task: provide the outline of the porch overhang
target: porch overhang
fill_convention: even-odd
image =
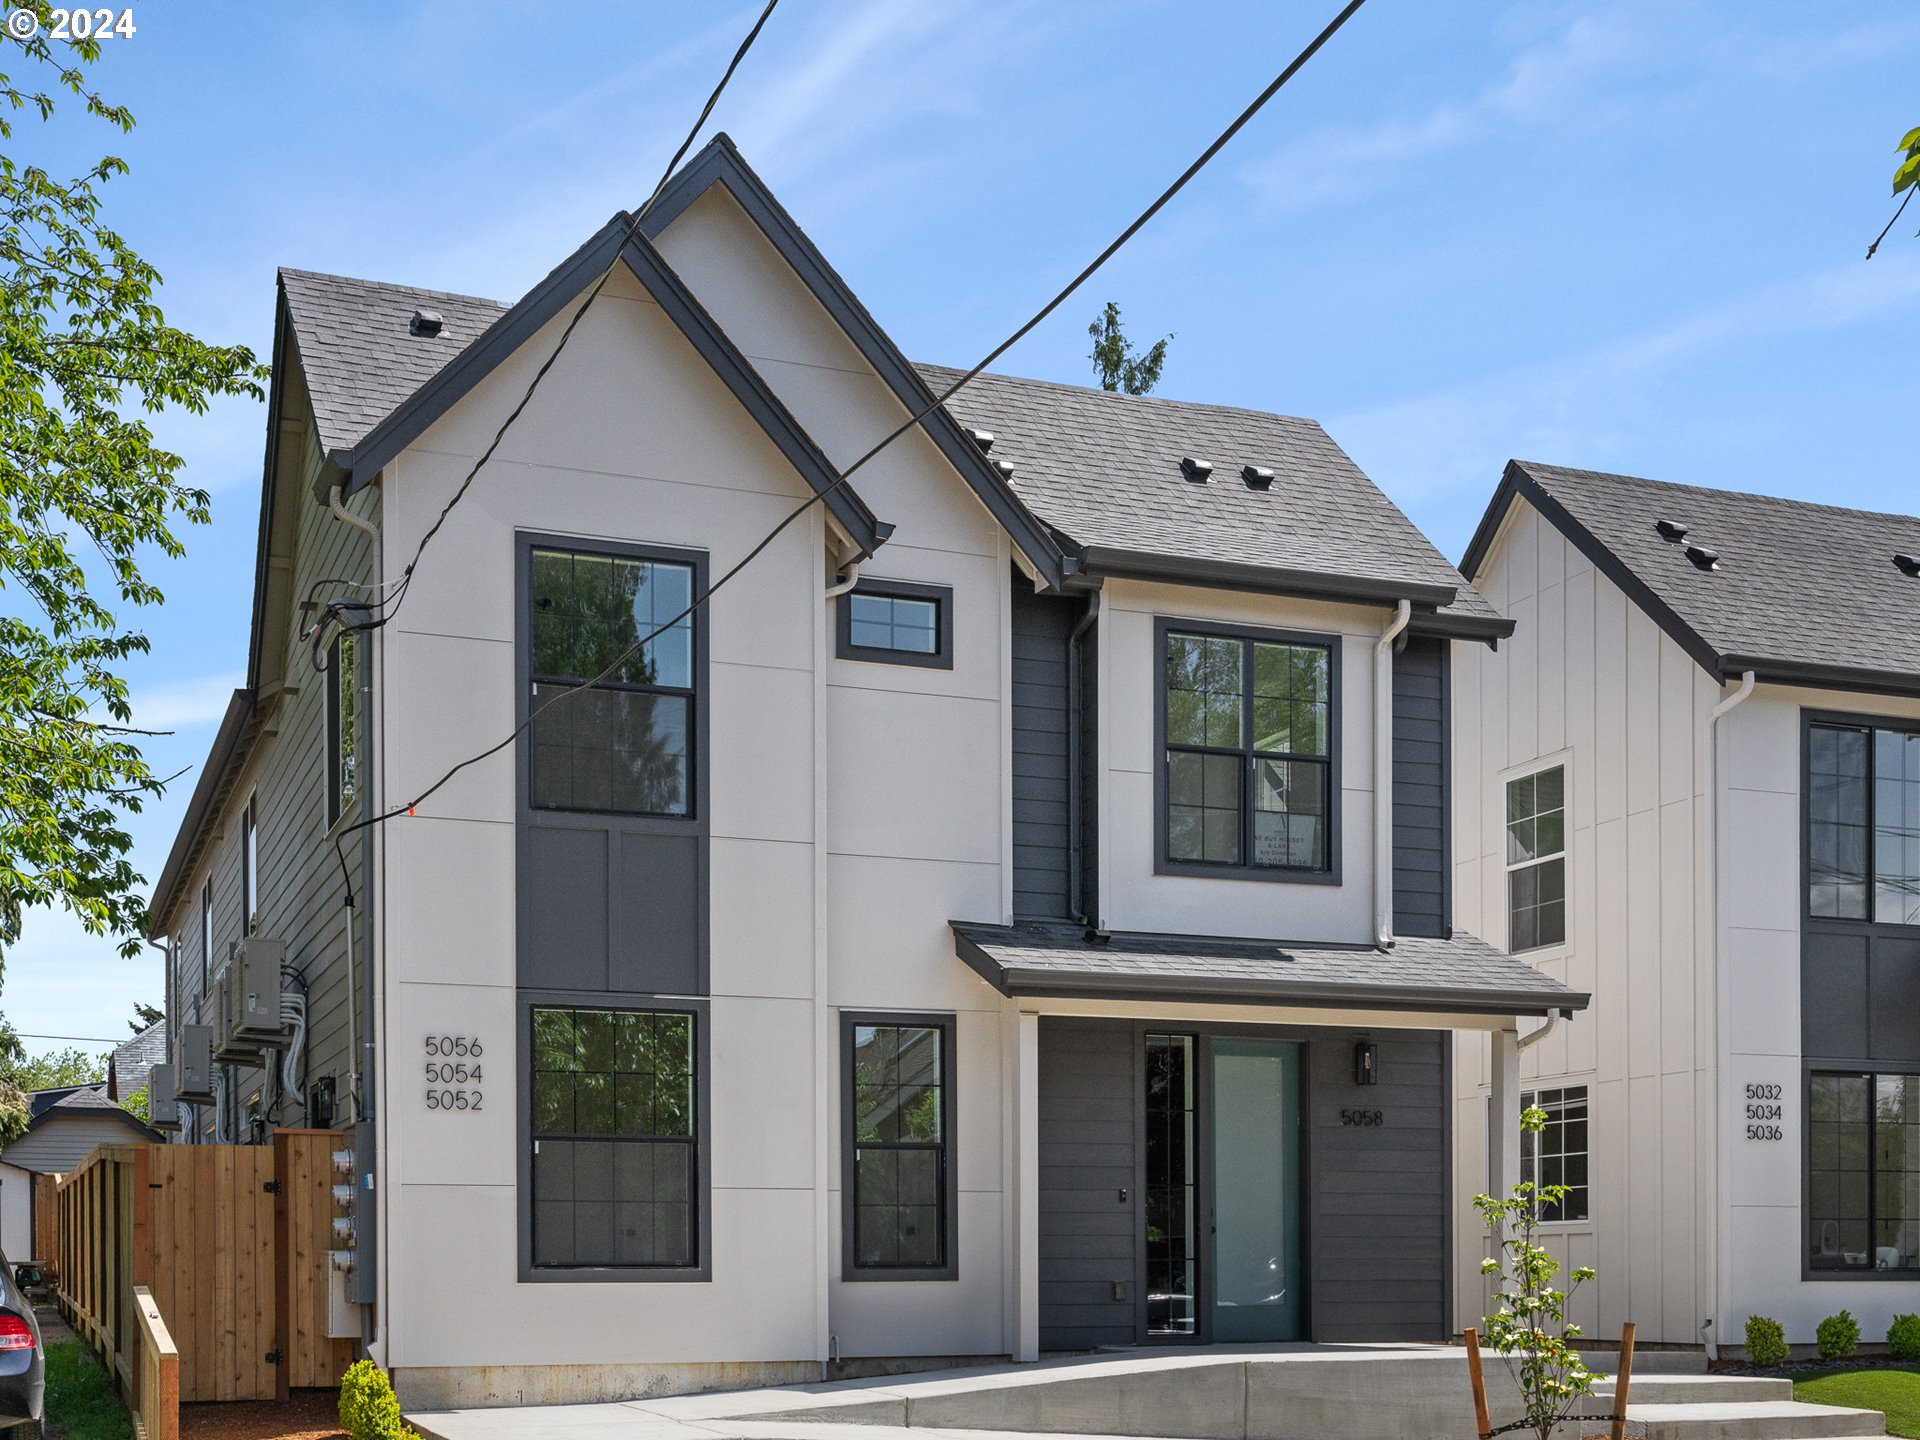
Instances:
[[[1591,998],[1473,936],[1458,931],[1450,938],[1400,937],[1392,948],[1133,932],[1096,932],[1068,922],[1025,921],[1006,926],[952,920],[957,956],[1008,997],[1124,999],[1506,1016],[1539,1016],[1584,1009]]]

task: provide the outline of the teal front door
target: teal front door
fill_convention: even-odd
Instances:
[[[1221,1036],[1209,1040],[1212,1239],[1211,1338],[1216,1342],[1286,1341],[1300,1338],[1303,1279],[1300,1252],[1300,1047],[1296,1043]]]

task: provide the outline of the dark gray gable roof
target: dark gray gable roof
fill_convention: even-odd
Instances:
[[[1131,574],[1379,601],[1406,598],[1444,614],[1444,629],[1496,638],[1513,630],[1315,421],[1242,409],[1108,392],[1097,389],[983,373],[949,403],[966,424],[993,433],[992,458],[1010,463],[1013,490],[1084,554],[1088,574]],[[919,369],[934,388],[944,388],[963,372],[924,364]],[[1184,456],[1209,461],[1214,469],[1203,484],[1182,472]],[[1253,489],[1242,476],[1245,465],[1273,471],[1270,489]],[[1428,616],[1423,627],[1443,628],[1443,620]]]
[[[643,235],[630,235],[631,217],[620,213],[513,307],[502,310],[485,301],[469,301],[461,312],[463,330],[472,331],[493,307],[492,320],[462,344],[423,350],[408,328],[413,310],[447,304],[444,292],[415,291],[300,273],[306,320],[288,297],[292,337],[308,372],[317,357],[328,387],[328,415],[334,433],[322,436],[329,459],[343,472],[348,493],[362,487],[493,369],[591,285],[618,257],[630,270],[809,484],[866,555],[876,550],[889,533],[839,473]],[[342,376],[350,368],[372,378],[384,372],[377,348],[383,331],[389,355],[403,357],[395,374],[381,379],[365,378],[349,386]],[[328,302],[330,296],[339,300],[340,316]]]
[[[165,1061],[167,1045],[166,1023],[163,1019],[147,1027],[114,1050],[110,1061],[116,1094],[123,1100],[146,1086],[151,1067]]]
[[[1023,922],[1005,926],[953,921],[957,954],[1006,996],[1090,996],[1245,1002],[1480,1014],[1538,1014],[1584,1008],[1590,996],[1572,990],[1524,962],[1457,930],[1451,939],[1399,938],[1392,949],[1298,944],[1285,941],[1116,932],[1097,944],[1083,927],[1059,922]]]
[[[1514,499],[1525,498],[1717,680],[1753,671],[1764,680],[1893,693],[1920,693],[1920,579],[1901,572],[1894,555],[1920,556],[1920,518],[1513,460],[1461,564],[1469,575],[1477,574]],[[1701,570],[1684,553],[1690,543],[1718,552],[1718,569]],[[1684,542],[1665,539],[1655,527],[1661,520],[1688,527]]]

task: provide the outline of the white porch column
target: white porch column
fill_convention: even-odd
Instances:
[[[1509,1028],[1491,1032],[1491,1098],[1488,1145],[1489,1167],[1487,1193],[1497,1199],[1508,1198],[1514,1185],[1520,1182],[1521,1140],[1519,1126],[1520,1104],[1520,1053],[1517,1030]]]
[[[1013,1225],[1011,1239],[1012,1318],[1011,1357],[1021,1363],[1039,1359],[1039,1266],[1038,1017],[1035,1013],[1021,1011],[1014,1014],[1012,1029],[1012,1172],[1009,1179],[1013,1200]]]

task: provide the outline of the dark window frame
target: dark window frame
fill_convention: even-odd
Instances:
[[[1558,1120],[1564,1125],[1565,1117],[1541,1102],[1545,1096],[1561,1097],[1553,1103],[1561,1107],[1573,1103],[1564,1098],[1577,1092],[1581,1109],[1580,1121],[1587,1127],[1584,1148],[1576,1152],[1563,1147],[1554,1153],[1562,1160],[1576,1153],[1586,1158],[1586,1178],[1580,1185],[1569,1187],[1578,1194],[1580,1214],[1568,1213],[1568,1202],[1576,1198],[1571,1194],[1559,1205],[1539,1208],[1539,1223],[1547,1226],[1592,1227],[1593,1089],[1585,1082],[1576,1084],[1537,1085],[1521,1094],[1521,1109],[1540,1108],[1548,1112],[1548,1128],[1536,1136],[1522,1130],[1521,1180],[1540,1186],[1540,1164],[1544,1156],[1540,1143]]]
[[[1911,735],[1920,733],[1920,718],[1802,709],[1801,716],[1799,827],[1801,850],[1800,911],[1805,929],[1828,933],[1851,935],[1881,935],[1910,938],[1920,933],[1920,925],[1874,919],[1876,816],[1876,779],[1872,766],[1872,731],[1885,730]],[[1865,730],[1868,736],[1869,765],[1866,778],[1866,806],[1865,810],[1867,915],[1863,918],[1815,915],[1812,908],[1812,733],[1817,727]]]
[[[1342,882],[1342,734],[1343,690],[1341,675],[1343,637],[1335,633],[1309,632],[1156,616],[1154,635],[1154,874],[1171,876],[1339,886]],[[1242,749],[1234,752],[1244,760],[1241,783],[1241,862],[1234,864],[1179,860],[1170,858],[1169,820],[1167,640],[1174,634],[1316,648],[1328,651],[1328,732],[1326,757],[1294,757],[1297,763],[1325,764],[1327,859],[1325,868],[1261,866],[1252,863],[1254,753],[1251,749],[1252,684],[1243,679]],[[1246,645],[1244,665],[1251,671],[1253,647]]]
[[[519,1283],[706,1283],[712,1280],[711,1004],[704,998],[619,992],[522,990],[517,997],[515,1068],[517,1152],[516,1179]],[[639,1265],[535,1265],[533,1256],[534,1196],[532,1112],[533,1013],[539,1009],[556,1009],[682,1013],[692,1017],[694,1029],[693,1063],[694,1123],[693,1210],[695,1264],[685,1266]]]
[[[1500,783],[1504,909],[1508,952],[1514,954],[1533,954],[1563,950],[1571,943],[1570,847],[1572,836],[1569,813],[1571,800],[1567,759],[1557,759],[1549,763],[1533,762],[1533,768],[1510,774]],[[1560,772],[1561,796],[1561,845],[1556,851],[1517,862],[1506,859],[1507,848],[1511,841],[1511,789],[1517,783],[1529,780],[1535,781],[1555,771]],[[1514,945],[1514,879],[1523,871],[1539,873],[1558,861],[1561,886],[1561,935],[1555,940],[1538,940],[1524,947]],[[1537,820],[1545,812],[1536,809],[1529,818]],[[1538,902],[1532,907],[1536,912],[1541,908]]]
[[[837,659],[949,670],[953,669],[953,589],[949,586],[894,580],[860,578],[852,591],[835,599],[836,653]],[[926,601],[936,605],[936,650],[930,653],[855,645],[851,638],[852,605],[848,602],[855,596]]]
[[[327,826],[330,831],[357,804],[360,772],[359,715],[359,668],[365,658],[361,651],[360,632],[346,630],[336,637],[329,650],[326,678],[326,705],[325,742],[327,750],[325,769]],[[342,799],[349,767],[343,764],[343,748],[352,750],[354,791],[350,799]],[[343,646],[352,649],[351,676],[343,677]],[[350,695],[352,699],[352,720],[342,712]]]
[[[690,827],[704,824],[708,799],[706,755],[710,701],[707,608],[697,604],[689,620],[691,632],[690,686],[680,687],[611,682],[592,688],[609,691],[682,697],[687,701],[686,748],[686,808],[682,811],[642,811],[598,807],[537,805],[534,801],[535,724],[529,723],[520,747],[522,804],[535,816],[600,815],[635,821]],[[684,567],[690,571],[690,594],[696,602],[707,590],[707,554],[702,551],[581,536],[518,531],[516,635],[519,719],[531,722],[535,684],[568,685],[592,677],[540,677],[533,664],[533,567],[535,551],[564,551],[570,554]]]
[[[249,938],[258,932],[259,906],[258,826],[256,808],[256,796],[250,795],[241,813],[240,859],[241,877],[241,935]]]
[[[201,892],[200,919],[202,960],[201,969],[201,998],[203,1002],[207,996],[212,972],[212,960],[214,925],[213,917],[212,878],[210,874],[203,884]]]
[[[1800,1097],[1803,1105],[1801,1188],[1801,1268],[1803,1280],[1900,1281],[1911,1283],[1920,1273],[1920,1265],[1882,1269],[1872,1266],[1814,1266],[1812,1253],[1813,1225],[1813,1090],[1815,1078],[1865,1078],[1868,1083],[1867,1197],[1869,1250],[1876,1248],[1872,1245],[1878,1187],[1875,1130],[1879,1122],[1872,1096],[1878,1080],[1887,1078],[1906,1079],[1917,1073],[1911,1068],[1876,1068],[1823,1064],[1804,1068]]]
[[[879,1012],[842,1010],[840,1028],[840,1115],[842,1243],[841,1279],[848,1282],[953,1281],[958,1280],[958,1139],[955,1129],[957,1106],[957,1016],[951,1012]],[[863,1265],[856,1263],[857,1147],[855,1141],[854,1031],[861,1025],[931,1029],[941,1031],[942,1149],[942,1263],[938,1265]]]

